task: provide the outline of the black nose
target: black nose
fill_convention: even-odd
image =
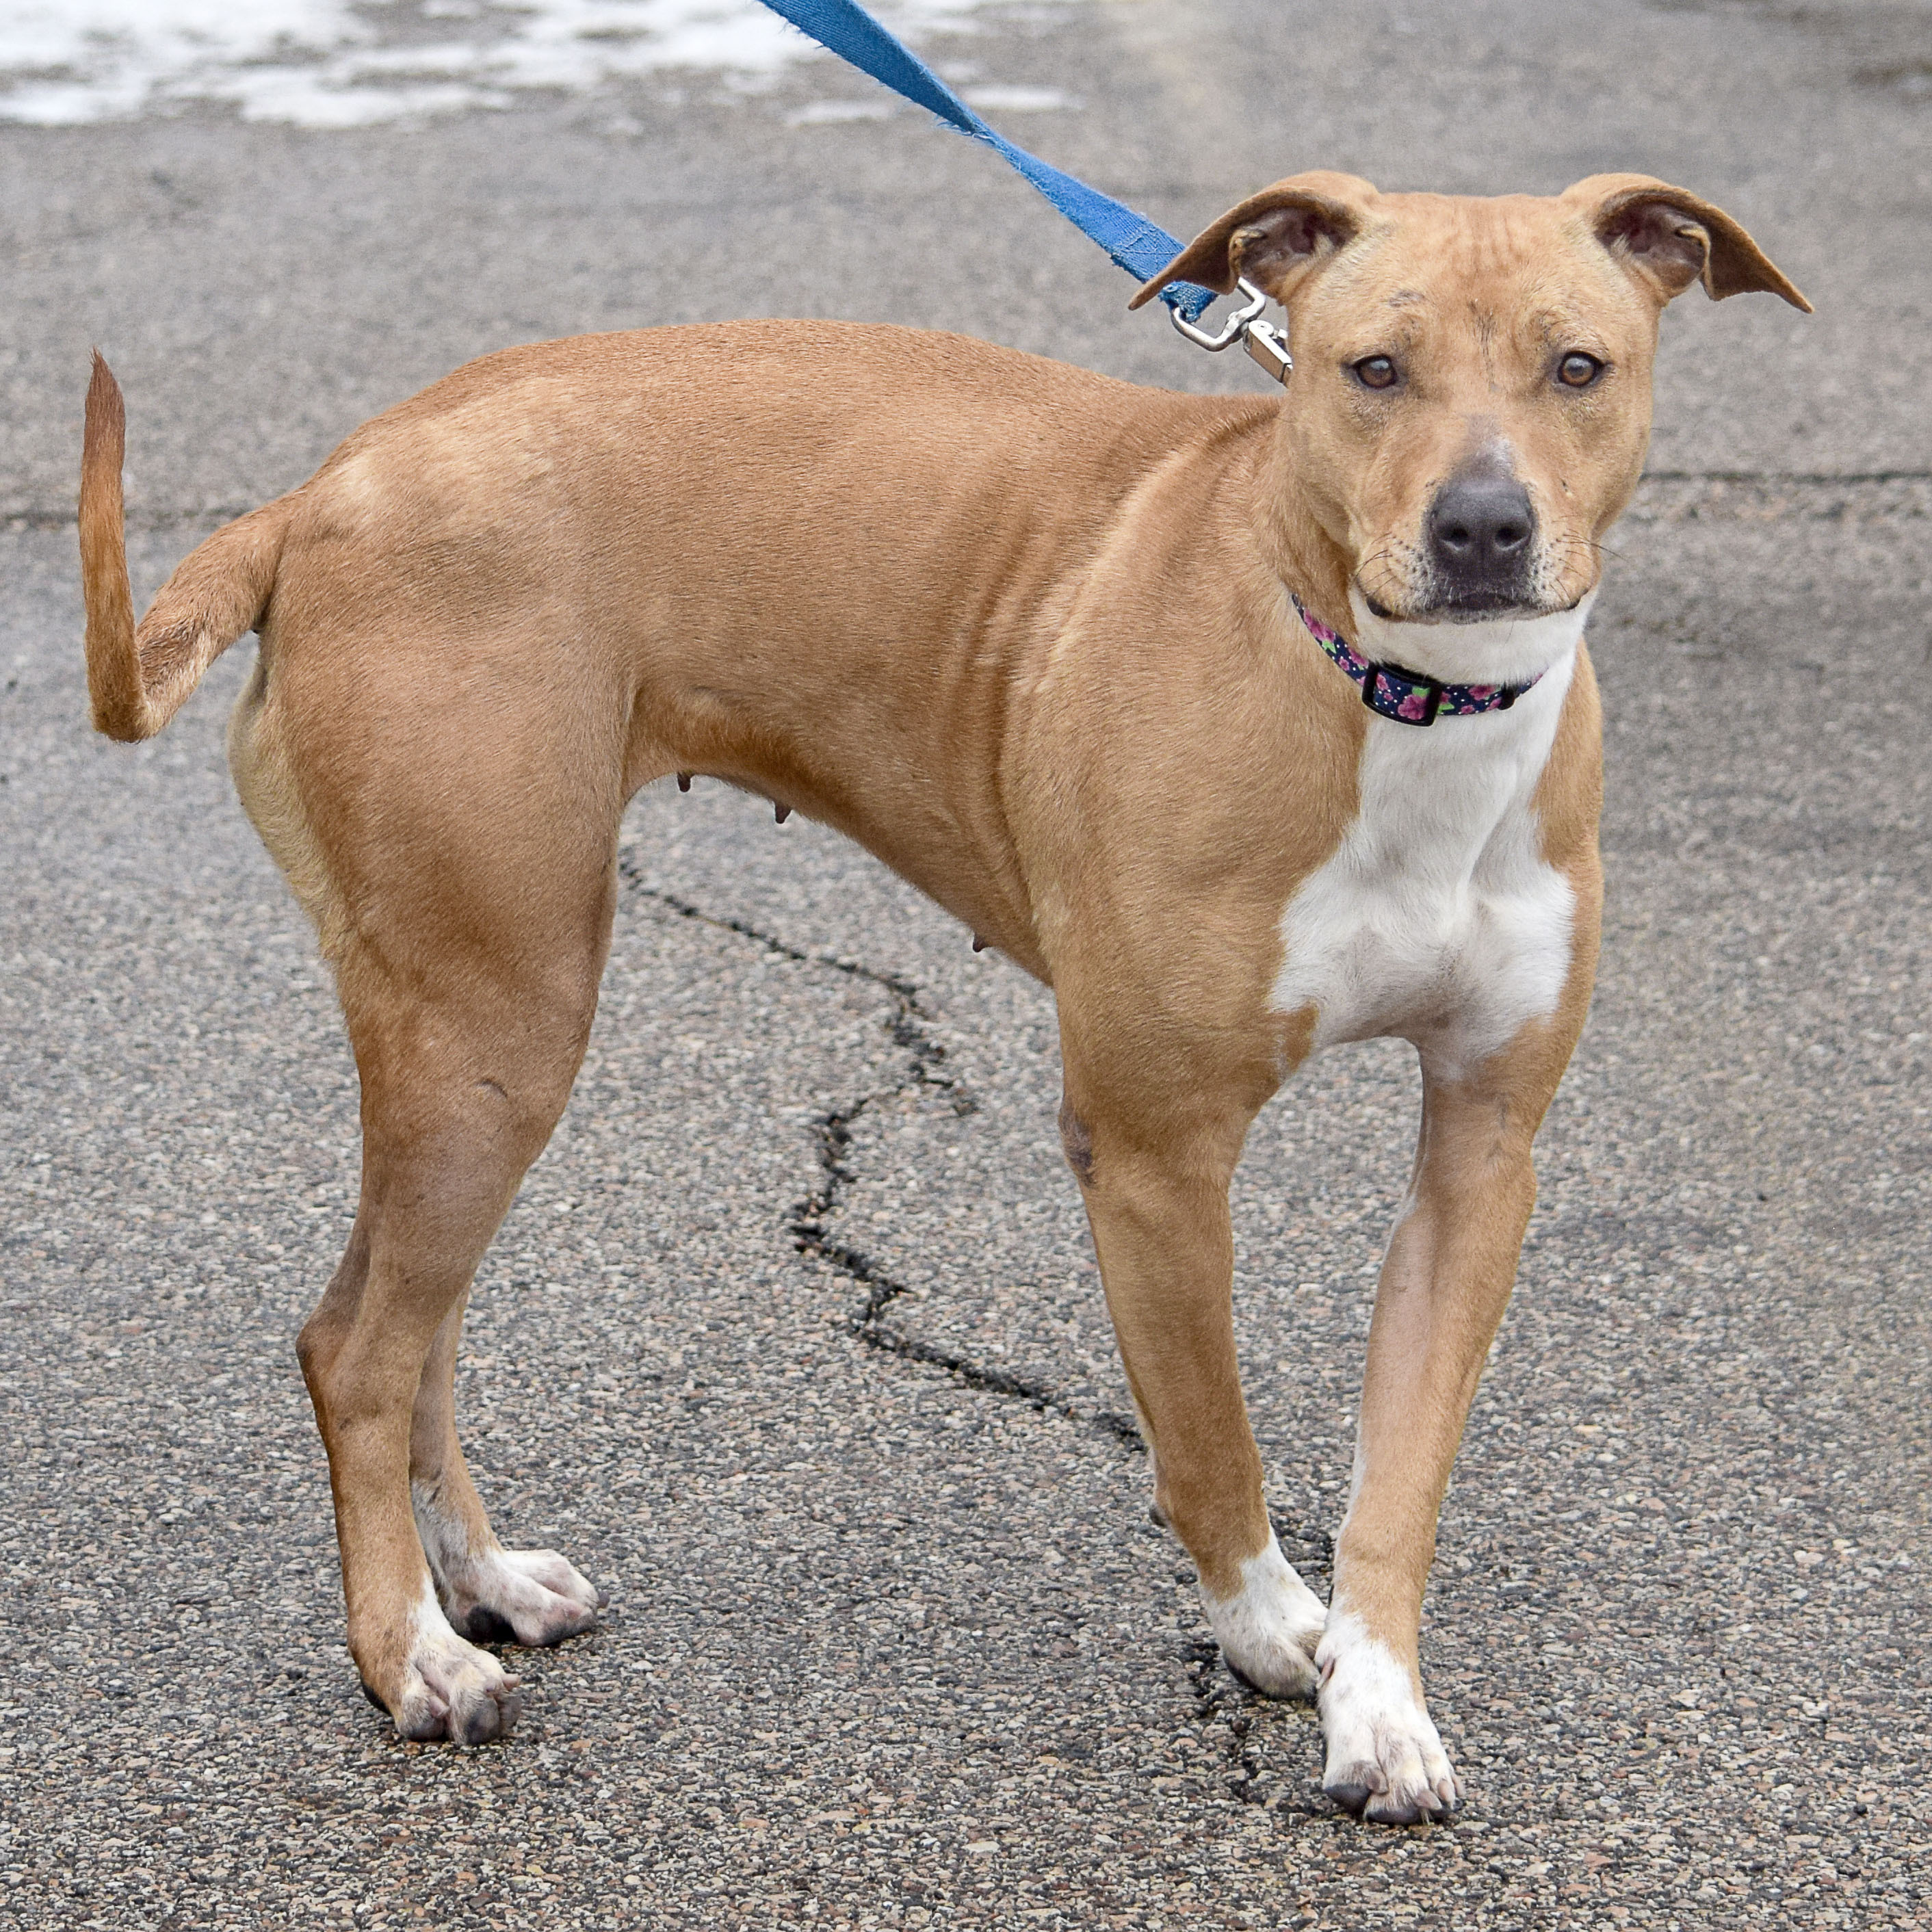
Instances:
[[[1533,507],[1522,483],[1506,476],[1476,475],[1450,480],[1438,493],[1428,514],[1426,536],[1431,556],[1451,602],[1505,602],[1524,578],[1535,526]]]

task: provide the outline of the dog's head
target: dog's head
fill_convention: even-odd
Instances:
[[[1652,370],[1661,309],[1699,280],[1712,298],[1765,290],[1808,311],[1810,305],[1735,220],[1699,197],[1645,176],[1598,175],[1552,198],[1386,195],[1353,176],[1316,172],[1280,182],[1223,214],[1134,298],[1137,306],[1176,280],[1229,291],[1244,278],[1288,309],[1294,366],[1281,430],[1298,507],[1342,554],[1352,596],[1378,619],[1427,624],[1545,616],[1576,607],[1598,582],[1600,536],[1625,506],[1640,474],[1650,428]]]

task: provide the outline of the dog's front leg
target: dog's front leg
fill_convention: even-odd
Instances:
[[[1262,1460],[1247,1420],[1238,1370],[1232,1311],[1232,1243],[1227,1190],[1243,1138],[1263,1094],[1244,1096],[1232,1082],[1224,1103],[1196,1096],[1179,1105],[1156,1058],[1146,1063],[1150,1078],[1104,1096],[1070,1052],[1061,1130],[1069,1160],[1080,1178],[1120,1351],[1153,1458],[1156,1507],[1196,1561],[1206,1616],[1230,1664],[1258,1688],[1274,1696],[1312,1696],[1324,1607],[1282,1557],[1264,1508]]]
[[[1324,1787],[1340,1802],[1382,1822],[1413,1822],[1453,1810],[1460,1789],[1424,1701],[1418,1663],[1422,1594],[1434,1553],[1437,1514],[1486,1356],[1510,1293],[1520,1246],[1536,1195],[1530,1145],[1568,1052],[1555,1058],[1546,1049],[1529,1054],[1533,1074],[1505,1064],[1499,1073],[1450,1079],[1432,1070],[1426,1055],[1422,1125],[1412,1184],[1391,1238],[1378,1287],[1362,1396],[1352,1499],[1337,1543],[1334,1592],[1318,1656],[1327,1756]]]

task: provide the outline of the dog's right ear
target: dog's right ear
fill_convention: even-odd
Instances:
[[[1226,294],[1245,278],[1280,302],[1310,268],[1323,262],[1361,231],[1377,191],[1371,184],[1353,176],[1318,170],[1288,178],[1245,200],[1204,230],[1181,254],[1138,291],[1128,306],[1137,309],[1175,281],[1192,282]]]

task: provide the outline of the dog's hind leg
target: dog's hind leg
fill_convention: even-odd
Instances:
[[[544,1145],[566,1100],[586,1036],[602,947],[587,947],[561,976],[492,970],[488,953],[472,956],[434,993],[368,958],[344,959],[340,976],[363,1085],[364,1175],[358,1214],[343,1262],[301,1337],[300,1356],[329,1458],[352,1653],[366,1685],[407,1736],[481,1743],[506,1730],[515,1715],[514,1681],[452,1628],[436,1586],[473,1634],[494,1634],[500,1620],[524,1641],[553,1642],[590,1621],[596,1594],[560,1558],[512,1556],[496,1543],[457,1448],[449,1394],[461,1315],[472,1274],[529,1164]]]
[[[369,651],[328,697],[292,706],[271,690],[291,773],[314,869],[308,883],[333,961],[362,1087],[363,1177],[357,1217],[343,1262],[300,1339],[300,1357],[330,1461],[352,1652],[368,1688],[408,1737],[482,1742],[505,1730],[515,1715],[514,1681],[454,1628],[440,1599],[472,1634],[508,1629],[524,1642],[552,1642],[589,1622],[596,1593],[561,1558],[504,1552],[491,1532],[457,1445],[449,1396],[461,1316],[475,1268],[563,1108],[588,1040],[615,902],[615,834],[622,802],[622,709],[566,688],[552,711],[535,680],[475,681],[479,702],[454,678],[431,700],[381,688],[388,660]]]
[[[454,1379],[466,1294],[448,1313],[436,1332],[418,1384],[410,1433],[410,1486],[416,1522],[446,1614],[455,1630],[477,1641],[510,1641],[530,1646],[551,1645],[580,1632],[592,1624],[600,1599],[597,1591],[563,1556],[552,1550],[506,1550],[495,1535],[466,1468],[454,1421]]]

